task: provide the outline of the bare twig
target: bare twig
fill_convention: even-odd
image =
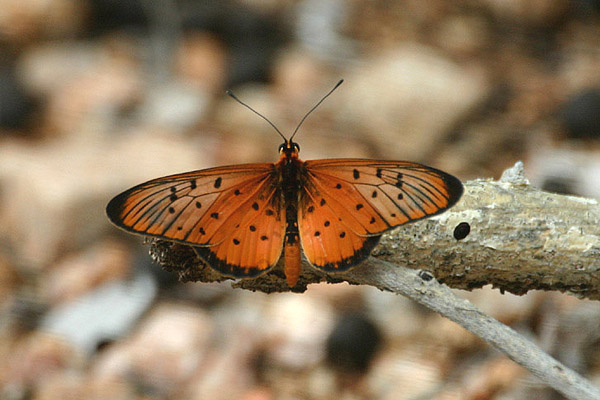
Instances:
[[[514,330],[482,312],[473,304],[457,295],[447,286],[439,283],[428,274],[420,274],[416,271],[379,260],[373,260],[369,266],[362,265],[355,268],[353,277],[363,284],[369,284],[384,290],[404,295],[455,322],[503,352],[514,361],[523,366],[544,382],[570,399],[600,399],[600,390],[580,375],[556,360]]]

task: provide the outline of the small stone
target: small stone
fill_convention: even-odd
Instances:
[[[505,170],[502,174],[500,181],[514,184],[519,185],[529,185],[529,180],[525,177],[524,170],[524,165],[522,161],[517,161],[514,166]]]

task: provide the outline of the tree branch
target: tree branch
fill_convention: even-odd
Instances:
[[[471,303],[455,295],[449,288],[471,289],[491,284],[503,291],[522,294],[532,289],[565,291],[580,297],[595,299],[600,298],[600,206],[596,200],[547,193],[532,187],[523,176],[523,166],[520,162],[505,172],[499,181],[479,180],[466,182],[464,196],[455,207],[439,216],[401,227],[383,236],[379,245],[367,261],[343,273],[325,274],[305,264],[298,284],[291,290],[287,285],[281,264],[259,278],[238,280],[232,286],[265,292],[288,291],[303,292],[308,284],[324,281],[371,285],[381,290],[404,295],[452,320],[499,349],[555,389],[572,399],[600,399],[600,391],[579,375],[552,358],[513,330],[481,312]],[[150,253],[165,269],[177,272],[182,281],[221,281],[227,279],[199,261],[190,247],[163,241],[154,241]],[[463,223],[470,225],[470,232],[464,237],[467,231]]]
[[[403,226],[384,235],[370,258],[362,264],[376,269],[375,258],[411,268],[428,270],[441,282],[453,288],[469,290],[490,284],[494,287],[519,295],[533,289],[568,292],[581,298],[600,300],[600,206],[596,200],[545,192],[531,186],[523,175],[523,166],[520,162],[505,172],[499,181],[479,180],[465,182],[465,193],[457,205],[441,215]],[[157,240],[151,250],[153,257],[166,269],[176,271],[182,281],[221,281],[227,279],[201,263],[189,247]],[[350,281],[360,284],[367,284],[356,279],[355,268],[334,277],[316,270],[305,262],[298,285],[292,289],[287,286],[281,264],[259,278],[238,280],[232,286],[265,292],[290,291],[303,292],[309,283]],[[461,241],[454,238],[468,224],[471,232]]]

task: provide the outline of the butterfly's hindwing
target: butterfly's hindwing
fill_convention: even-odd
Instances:
[[[367,257],[378,242],[380,236],[359,235],[351,226],[358,223],[354,215],[336,204],[336,200],[325,193],[322,197],[319,192],[305,190],[301,195],[298,217],[299,228],[302,248],[307,259],[315,267],[327,271],[343,271],[359,263]],[[351,220],[351,224],[343,223]]]
[[[239,209],[239,215],[232,216],[232,218],[240,217],[240,222],[234,224],[235,228],[217,244],[212,246],[194,247],[197,254],[213,268],[226,275],[238,278],[256,276],[273,267],[279,259],[282,251],[285,227],[284,215],[280,213],[274,214],[266,213],[267,208],[263,208],[258,211],[244,207]],[[255,216],[249,217],[255,212]]]
[[[238,278],[256,276],[266,271],[275,265],[279,259],[282,252],[285,230],[285,213],[280,204],[280,192],[276,186],[274,178],[270,178],[261,189],[229,215],[226,222],[228,229],[221,229],[213,236],[217,244],[203,247],[194,246],[197,254],[212,267],[226,275]],[[252,187],[241,187],[242,190],[251,191]]]

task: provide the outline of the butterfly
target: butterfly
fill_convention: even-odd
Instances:
[[[230,96],[268,122],[285,141],[279,148],[279,162],[235,165],[200,170],[157,178],[136,186],[114,197],[105,210],[112,223],[126,231],[192,246],[197,256],[213,269],[228,277],[239,278],[255,277],[268,271],[276,265],[283,253],[285,279],[290,287],[296,286],[301,270],[302,252],[314,268],[327,272],[345,271],[365,260],[377,244],[382,234],[398,226],[438,214],[453,206],[462,195],[463,187],[459,179],[440,170],[416,163],[403,161],[380,161],[368,159],[328,159],[303,161],[298,157],[300,146],[292,140],[305,118],[341,84],[341,79],[304,117],[288,139],[266,118],[229,92]]]

